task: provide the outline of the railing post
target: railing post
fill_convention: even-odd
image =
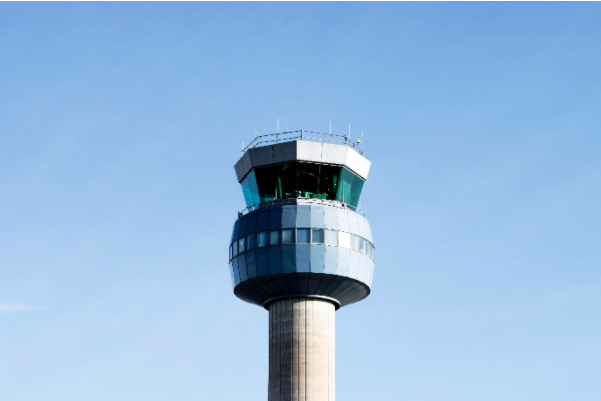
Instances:
[[[303,139],[303,129],[299,130],[301,131],[301,142]]]

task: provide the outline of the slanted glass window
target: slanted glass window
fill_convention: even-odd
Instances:
[[[229,259],[231,260],[233,257],[233,252],[232,245],[230,245],[229,250]]]
[[[297,243],[301,243],[306,244],[310,243],[310,229],[297,229]]]
[[[338,233],[337,231],[329,230],[325,230],[325,241],[326,245],[334,246],[338,246]]]
[[[270,231],[269,234],[269,245],[271,246],[280,244],[280,231]]]
[[[322,229],[313,229],[312,232],[312,243],[317,243],[319,244],[324,243],[324,230]]]
[[[241,185],[246,203],[248,207],[259,204],[261,201],[259,195],[255,173],[254,169],[241,183]]]
[[[294,229],[286,229],[282,230],[282,244],[294,244],[295,240]]]
[[[245,238],[242,238],[238,240],[238,247],[239,253],[241,253],[245,251]]]
[[[267,244],[267,232],[262,232],[257,234],[257,248],[265,247]]]
[[[342,248],[351,249],[351,235],[348,233],[339,231],[338,234],[338,246]]]
[[[238,254],[238,241],[234,241],[232,245],[233,249],[233,256],[237,256]]]
[[[352,210],[355,210],[358,203],[364,181],[359,177],[346,168],[342,168],[340,176],[340,181],[337,192],[336,199],[349,205]]]
[[[254,188],[250,179],[245,194],[248,192],[250,201],[256,201],[257,195],[261,203],[275,200],[297,198],[338,200],[347,203],[351,209],[355,210],[362,188],[363,180],[345,168],[334,166],[303,162],[295,162],[256,168],[253,172],[256,184]]]
[[[367,254],[367,249],[366,245],[367,241],[363,238],[360,238],[360,251],[365,254]]]
[[[246,250],[251,250],[255,248],[255,244],[256,238],[255,234],[253,234],[246,237]]]

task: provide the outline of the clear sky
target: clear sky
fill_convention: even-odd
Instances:
[[[4,401],[267,400],[267,312],[233,296],[227,260],[230,231],[244,200],[233,170],[242,142],[251,140],[255,126],[259,133],[274,133],[277,113],[295,129],[327,130],[330,117],[336,133],[364,131],[366,155],[374,163],[361,200],[374,233],[377,262],[372,294],[366,300],[337,312],[337,394],[341,401],[597,401],[601,399],[601,17],[601,4],[439,4],[6,4],[0,4],[0,398]]]

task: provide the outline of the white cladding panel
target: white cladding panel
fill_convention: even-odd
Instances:
[[[322,149],[322,159],[324,163],[332,164],[341,165],[345,164],[346,160],[346,155],[349,148],[344,145],[337,145],[324,143]]]
[[[365,158],[355,151],[355,150],[348,148],[348,151],[346,157],[345,165],[365,180],[366,180],[368,175],[371,163]]]
[[[345,166],[366,181],[371,163],[365,158],[353,149],[345,145],[338,145],[307,141],[294,141],[249,149],[234,166],[239,183],[249,173],[251,169],[257,167],[293,161],[303,161]]]
[[[309,161],[318,163],[322,162],[322,143],[317,142],[301,141],[296,142],[297,146],[297,160]]]

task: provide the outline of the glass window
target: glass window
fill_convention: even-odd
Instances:
[[[347,203],[352,209],[356,207],[363,184],[363,180],[347,169],[337,166],[332,166],[303,162],[293,162],[273,166],[259,167],[253,170],[254,175],[249,174],[248,183],[246,179],[242,183],[247,203],[267,202],[280,199],[303,198],[338,200]]]
[[[298,163],[297,168],[297,189],[296,198],[315,198],[319,191],[320,171],[320,165],[309,163]]]
[[[340,181],[337,192],[336,199],[349,205],[352,210],[355,210],[359,200],[360,195],[364,181],[346,168],[342,168],[340,176]]]
[[[232,245],[233,249],[233,256],[237,256],[238,252],[238,241],[234,241]]]
[[[339,180],[340,173],[342,169],[341,167],[324,165],[320,165],[320,171],[319,194],[315,198],[334,200],[336,199],[337,187]]]
[[[232,245],[230,245],[229,250],[229,259],[231,260],[233,256],[232,251]]]
[[[259,204],[261,201],[259,195],[255,173],[254,169],[241,183],[243,193],[247,206],[251,206]]]
[[[255,244],[256,238],[255,234],[253,234],[246,237],[246,250],[250,250],[255,248]]]
[[[256,240],[257,244],[257,248],[265,247],[267,244],[267,232],[262,232],[257,234],[257,238]]]
[[[365,254],[367,254],[366,242],[367,242],[364,238],[360,238],[360,251]]]
[[[336,200],[347,203],[351,209],[355,210],[358,203],[364,180],[345,168],[304,162],[296,162],[255,168],[242,183],[243,190],[247,204],[250,205],[282,199],[301,198],[307,198]]]
[[[269,245],[279,245],[280,243],[280,231],[270,231],[269,234]]]
[[[292,229],[286,229],[282,230],[282,244],[293,244],[295,243],[294,232],[296,230]]]
[[[338,246],[342,248],[350,249],[351,247],[351,235],[348,233],[339,231],[338,234]]]
[[[360,237],[359,237],[355,235],[351,235],[351,246],[354,251],[360,251]]]
[[[242,238],[238,240],[238,247],[239,253],[241,253],[245,251],[245,238]]]
[[[337,231],[329,230],[325,230],[325,241],[326,245],[334,246],[338,246],[338,233]]]
[[[312,230],[312,243],[324,243],[324,230],[322,229],[316,229]]]
[[[310,229],[297,229],[297,243],[310,243]]]
[[[281,199],[297,198],[297,163],[288,163],[280,165],[256,168],[257,186],[261,203]]]

